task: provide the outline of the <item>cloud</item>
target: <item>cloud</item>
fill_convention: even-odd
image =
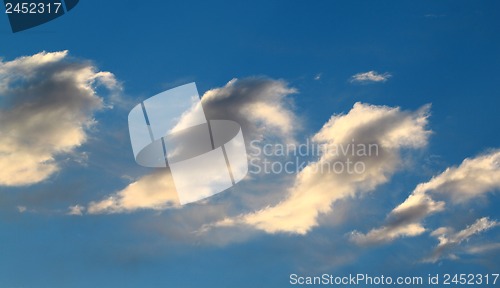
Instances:
[[[96,94],[95,87],[101,85],[112,90],[118,85],[112,73],[106,72],[100,72],[89,62],[68,58],[68,51],[50,53],[44,52],[29,56],[21,57],[8,62],[0,61],[0,172],[0,186],[22,186],[35,184],[45,180],[55,173],[60,170],[60,165],[56,159],[57,156],[71,152],[87,140],[86,129],[95,124],[92,114],[104,107],[103,99]]]
[[[329,147],[328,150],[351,145],[358,147],[369,147],[374,144],[379,148],[377,155],[365,156],[339,153],[326,153],[317,161],[310,164],[298,173],[293,184],[288,190],[288,197],[275,206],[265,208],[255,212],[225,219],[213,225],[215,227],[225,227],[239,225],[247,225],[269,233],[283,232],[288,233],[305,234],[318,224],[317,220],[319,215],[330,212],[336,201],[348,198],[374,190],[377,186],[388,181],[390,176],[394,173],[401,163],[399,155],[401,149],[423,147],[427,142],[429,132],[426,128],[429,106],[425,106],[415,112],[405,111],[395,108],[356,103],[349,113],[333,116],[313,138],[314,142]],[[363,173],[350,173],[346,170],[339,172],[324,167],[335,167],[336,163],[347,163],[349,160],[353,163],[362,162],[365,168]]]
[[[283,81],[260,77],[253,77],[239,80],[234,78],[223,87],[210,90],[205,93],[202,98],[202,104],[208,120],[226,119],[235,121],[241,125],[243,133],[247,142],[256,139],[262,139],[266,136],[273,136],[285,142],[295,142],[294,135],[300,128],[299,122],[292,110],[293,106],[289,95],[297,93],[296,89],[288,87],[287,83]]]
[[[207,91],[202,98],[202,104],[207,118],[211,120],[224,119],[236,121],[241,125],[244,137],[246,142],[256,139],[263,139],[267,137],[273,137],[285,142],[294,142],[297,125],[297,118],[292,111],[292,103],[286,97],[298,91],[289,87],[286,82],[262,77],[240,79],[234,79],[228,82],[225,86]],[[117,213],[130,212],[142,209],[162,210],[179,205],[172,179],[168,170],[164,169],[145,176],[132,183],[122,190],[117,192],[101,201],[92,202],[88,206],[88,213],[92,214],[107,213]],[[180,122],[191,117],[189,111],[178,121]]]
[[[407,237],[422,234],[425,230],[420,222],[430,215],[444,210],[446,205],[464,204],[472,199],[483,196],[487,193],[500,189],[500,149],[471,159],[465,159],[460,166],[448,168],[444,172],[427,182],[419,184],[412,193],[405,201],[390,212],[384,226],[373,229],[366,234],[361,233],[354,231],[351,236],[351,240],[361,245],[388,242],[400,237]],[[447,202],[434,200],[438,196],[441,198],[445,198]]]
[[[431,256],[425,259],[424,258],[424,262],[431,262],[433,263],[444,257],[454,259],[458,257],[453,253],[453,249],[460,245],[462,242],[467,241],[473,236],[491,229],[499,225],[499,223],[486,217],[484,217],[475,221],[473,224],[462,230],[457,232],[453,232],[453,229],[449,227],[441,227],[430,234],[435,237],[439,240],[439,244],[437,246],[434,250]],[[476,250],[471,252],[477,252]]]
[[[151,174],[144,176],[138,180],[130,184],[124,189],[100,201],[89,203],[87,210],[88,214],[117,213],[121,213],[134,211],[144,209],[162,210],[171,207],[179,206],[179,202],[171,176],[166,169],[164,170],[158,170]]]
[[[67,214],[70,215],[80,216],[84,214],[83,213],[85,209],[83,206],[78,205],[74,205],[74,206],[69,207],[69,210]]]
[[[387,217],[387,224],[384,226],[379,228],[373,229],[366,234],[361,233],[357,231],[353,231],[350,236],[350,240],[359,245],[368,245],[389,242],[401,237],[411,237],[420,235],[426,231],[420,222],[425,217],[434,213],[444,210],[445,204],[443,201],[437,202],[433,200],[427,195],[418,194],[416,195],[412,195],[403,203],[394,209]]]
[[[350,240],[359,245],[367,245],[377,243],[389,242],[397,238],[404,237],[408,237],[417,236],[425,232],[427,230],[418,223],[409,223],[409,224],[395,227],[397,228],[388,227],[384,227],[377,229],[372,230],[366,234],[362,234],[356,231],[352,232],[350,236]]]
[[[499,250],[500,248],[500,243],[487,243],[489,244],[476,245],[468,248],[464,251],[468,254],[484,254],[493,251]]]
[[[482,196],[488,192],[500,189],[500,150],[494,150],[489,153],[473,158],[464,160],[459,167],[453,167],[446,169],[443,173],[426,183],[419,184],[415,190],[415,193],[424,193],[441,194],[448,197],[454,203],[463,203],[475,198]]]
[[[375,71],[372,70],[367,72],[361,73],[356,74],[351,77],[350,82],[353,83],[360,83],[364,84],[372,82],[385,82],[392,76],[391,74],[386,72],[387,73],[380,74]]]

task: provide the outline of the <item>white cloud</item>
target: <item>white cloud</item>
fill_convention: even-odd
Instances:
[[[75,205],[70,207],[69,206],[69,210],[67,214],[70,215],[81,216],[85,210],[85,207],[79,205]]]
[[[330,212],[334,203],[339,200],[354,196],[359,193],[365,193],[386,182],[400,164],[399,151],[404,148],[417,148],[426,145],[429,133],[426,129],[429,105],[415,112],[402,111],[398,108],[371,105],[356,103],[350,112],[344,115],[333,116],[313,138],[314,142],[336,147],[345,146],[351,143],[367,146],[371,144],[378,145],[380,152],[377,156],[366,157],[325,154],[316,162],[310,164],[297,175],[295,181],[288,191],[289,197],[275,206],[265,208],[256,212],[226,219],[214,225],[224,227],[238,225],[248,225],[270,233],[284,232],[302,234],[306,234],[309,230],[318,225],[318,215]],[[362,161],[366,167],[365,173],[339,173],[321,170],[321,168],[339,162],[344,163],[348,160]]]
[[[72,152],[75,148],[83,144],[87,139],[86,129],[96,123],[91,115],[96,111],[103,108],[103,99],[96,95],[94,87],[101,84],[110,89],[115,89],[116,81],[110,72],[98,72],[95,67],[86,61],[69,60],[67,51],[50,53],[44,52],[35,55],[22,57],[6,62],[0,60],[0,172],[0,185],[7,186],[21,186],[35,184],[48,178],[60,169],[60,164],[54,159],[59,155]]]
[[[392,76],[391,74],[386,72],[387,73],[380,74],[375,71],[370,71],[356,74],[351,77],[350,82],[355,83],[360,83],[379,82],[385,82]]]
[[[358,244],[367,244],[384,242],[388,242],[399,237],[404,237],[415,236],[424,232],[425,230],[420,223],[423,219],[430,215],[444,210],[446,205],[464,204],[472,199],[483,196],[487,193],[500,189],[500,150],[498,150],[470,159],[465,159],[460,166],[448,168],[444,172],[427,182],[419,184],[408,198],[401,204],[391,211],[387,218],[386,224],[380,228],[376,228],[365,234],[357,232],[353,233],[351,239]],[[414,229],[408,229],[409,226],[413,227],[420,226],[420,233],[416,234]],[[437,201],[432,198],[436,196],[447,199],[446,203],[443,201]]]
[[[90,214],[113,213],[121,213],[144,209],[162,210],[171,207],[179,206],[179,201],[176,194],[174,184],[170,174],[165,170],[159,170],[154,173],[147,175],[136,181],[130,184],[124,189],[105,199],[97,202],[92,202],[88,205],[87,212]]]
[[[377,229],[372,229],[369,233],[365,234],[360,233],[356,231],[352,232],[350,236],[350,240],[359,245],[367,245],[375,243],[379,243],[388,242],[401,237],[408,237],[417,236],[425,232],[426,230],[421,224],[417,223],[409,223],[408,225],[400,226],[396,228],[388,227],[384,227]]]
[[[474,198],[482,196],[488,192],[500,189],[500,150],[496,150],[484,155],[469,159],[465,159],[459,167],[453,167],[446,169],[443,173],[426,183],[420,184],[415,188],[415,193],[426,193],[441,194],[448,197],[454,203],[464,203]]]
[[[202,98],[202,104],[208,119],[226,119],[235,121],[241,125],[243,133],[247,141],[255,139],[262,139],[265,135],[276,137],[286,142],[294,142],[294,135],[300,128],[300,122],[292,111],[292,105],[291,100],[288,96],[292,94],[297,93],[296,89],[288,87],[287,82],[265,78],[246,78],[244,79],[234,79],[229,82],[223,87],[210,90],[205,93]]]
[[[424,259],[424,262],[435,262],[444,257],[447,258],[456,259],[457,257],[453,252],[454,248],[455,248],[463,242],[468,240],[475,235],[493,228],[500,225],[497,221],[491,220],[487,217],[483,217],[475,221],[473,224],[462,230],[457,232],[453,232],[453,229],[448,227],[442,227],[434,231],[431,235],[437,237],[439,241],[439,243],[433,252],[431,257]]]
[[[444,210],[445,203],[441,201],[437,202],[432,199],[428,196],[424,194],[418,194],[414,195],[411,195],[406,201],[395,208],[387,217],[387,225],[373,229],[366,234],[361,233],[357,231],[353,231],[350,236],[350,240],[359,245],[366,245],[389,242],[402,237],[410,237],[417,236],[425,232],[426,230],[419,221],[429,215]]]
[[[203,95],[202,102],[205,113],[208,119],[224,119],[236,121],[241,125],[244,136],[247,142],[253,139],[262,139],[271,135],[283,141],[295,141],[294,136],[297,120],[286,97],[291,94],[296,93],[295,89],[289,88],[285,82],[264,78],[247,78],[241,80],[233,79],[223,87],[210,90]],[[122,190],[103,200],[90,203],[87,212],[91,214],[132,212],[136,210],[145,209],[161,210],[179,205],[174,185],[168,170],[161,170],[145,176],[132,183]],[[183,117],[190,117],[190,113],[185,113]],[[179,122],[184,121],[180,118]]]

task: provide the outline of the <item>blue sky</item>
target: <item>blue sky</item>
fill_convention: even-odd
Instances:
[[[498,132],[500,46],[499,3],[492,1],[392,1],[380,2],[358,1],[260,1],[244,2],[94,1],[81,1],[76,8],[63,17],[27,31],[12,34],[6,17],[0,17],[0,82],[15,74],[29,93],[29,83],[44,84],[46,64],[36,63],[37,76],[30,78],[19,57],[68,50],[67,55],[51,56],[51,71],[85,72],[85,67],[95,69],[84,84],[97,93],[60,99],[37,93],[26,98],[13,89],[0,90],[0,134],[8,135],[0,143],[0,168],[16,155],[36,157],[39,166],[50,153],[58,170],[20,185],[5,167],[0,182],[0,287],[288,287],[290,273],[306,275],[364,273],[403,276],[422,276],[439,273],[499,273],[498,188],[500,136]],[[392,124],[387,129],[411,130],[392,152],[400,163],[387,171],[388,180],[371,179],[378,184],[372,189],[343,194],[335,188],[328,190],[338,198],[327,198],[332,208],[313,219],[303,234],[299,228],[267,222],[266,214],[257,214],[265,207],[286,203],[290,184],[306,185],[290,175],[249,179],[207,201],[187,207],[148,207],[91,213],[91,205],[127,189],[129,184],[158,178],[155,171],[135,164],[128,137],[127,114],[138,102],[164,90],[195,81],[201,94],[219,87],[214,94],[231,91],[243,98],[241,106],[256,102],[276,108],[294,121],[292,132],[263,131],[283,142],[291,135],[300,142],[321,132],[339,140],[339,135],[321,128],[336,114],[354,129],[359,121],[375,113],[386,115]],[[24,120],[8,113],[9,109],[22,111],[22,101],[69,110],[55,128],[29,139],[11,140],[13,128]],[[390,221],[408,216],[393,210],[412,196],[422,196],[418,203],[428,208],[420,217],[406,218],[400,222],[414,225],[406,230]],[[69,144],[47,141],[58,148],[34,152],[15,148],[31,141],[45,141],[46,134],[67,132]],[[244,94],[245,89],[262,89],[265,85],[289,91],[275,94],[273,100],[252,99]],[[73,205],[83,207],[82,215],[67,215]],[[438,254],[439,239],[453,244]],[[425,116],[418,114],[420,108],[431,103]],[[233,222],[227,227],[216,224],[226,218]],[[415,192],[421,182],[433,187]],[[382,126],[375,126],[358,135],[362,137]],[[364,74],[369,80],[357,81],[353,77]],[[198,233],[205,224],[211,227],[207,233]],[[396,231],[403,233],[388,240],[386,236]],[[386,239],[374,237],[378,228]],[[253,221],[249,215],[259,215],[263,220]],[[298,221],[292,213],[286,222]],[[263,122],[273,120],[272,115],[265,115]],[[113,73],[96,76],[97,70]],[[226,113],[233,117],[254,116]],[[426,231],[416,233],[418,224]],[[322,177],[325,188],[330,178]],[[257,132],[263,127],[251,123]],[[365,103],[356,110],[355,102]],[[447,208],[438,208],[441,200]],[[236,77],[236,84],[227,84]]]

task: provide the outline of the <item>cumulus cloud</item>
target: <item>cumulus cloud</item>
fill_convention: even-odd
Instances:
[[[251,140],[262,139],[266,136],[273,136],[284,142],[295,142],[294,136],[300,126],[299,122],[292,109],[293,107],[289,95],[297,93],[296,89],[288,87],[287,83],[280,80],[276,80],[260,77],[253,77],[255,78],[234,79],[229,82],[223,87],[210,90],[205,93],[201,99],[206,115],[209,120],[226,119],[235,121],[241,125],[243,133],[247,142]]]
[[[0,61],[0,172],[0,185],[7,186],[22,186],[34,184],[45,180],[55,173],[60,170],[60,164],[55,160],[58,155],[71,152],[87,140],[86,129],[96,123],[92,115],[96,111],[104,107],[103,99],[96,94],[95,87],[101,85],[111,90],[118,89],[118,84],[114,76],[108,72],[101,72],[89,62],[72,59],[68,58],[68,51],[50,53],[44,52],[29,56],[22,57],[9,61]]]
[[[297,175],[293,184],[289,189],[287,198],[275,206],[265,208],[255,212],[225,219],[212,226],[224,226],[247,225],[271,233],[283,232],[288,233],[305,234],[318,224],[317,220],[319,215],[332,211],[332,206],[336,201],[374,190],[377,186],[388,181],[389,177],[393,174],[401,163],[399,155],[402,148],[417,148],[426,145],[429,133],[426,128],[429,106],[422,107],[419,111],[412,112],[384,106],[378,106],[356,103],[349,113],[333,116],[313,138],[313,142],[325,145],[329,151],[352,145],[359,147],[370,147],[375,144],[378,149],[377,155],[360,155],[356,153],[325,153],[317,161],[310,164]],[[346,170],[339,172],[324,167],[335,167],[336,163],[348,163],[362,162],[365,167],[363,173],[350,173]]]
[[[435,237],[439,240],[439,244],[437,246],[434,250],[431,256],[425,259],[424,258],[424,262],[435,262],[442,258],[448,258],[455,259],[458,257],[453,252],[454,248],[460,245],[462,242],[467,241],[473,236],[491,229],[499,225],[498,221],[491,220],[486,217],[482,217],[484,218],[477,219],[474,223],[462,230],[455,233],[452,228],[448,227],[442,227],[432,232],[431,235]],[[477,253],[477,251],[473,251],[471,252]]]
[[[422,234],[425,230],[421,223],[422,220],[430,215],[444,210],[446,205],[453,205],[466,203],[472,199],[483,196],[487,193],[500,189],[500,151],[496,150],[484,155],[479,156],[471,159],[465,159],[460,166],[447,168],[444,172],[427,182],[419,184],[407,199],[401,204],[391,211],[384,226],[372,230],[366,234],[355,232],[351,235],[351,239],[358,244],[371,244],[375,243],[388,242],[399,237],[408,237]],[[446,201],[438,201],[434,199],[438,197],[446,199]]]
[[[356,74],[351,77],[350,82],[353,83],[364,83],[364,84],[372,82],[386,82],[392,75],[389,73],[384,73],[380,74],[375,71],[370,71]]]
[[[206,116],[210,120],[224,119],[236,121],[241,125],[244,137],[246,142],[256,139],[263,139],[267,137],[273,137],[282,142],[294,142],[297,125],[297,119],[292,110],[292,104],[287,96],[297,92],[283,81],[270,79],[262,77],[255,78],[233,79],[224,86],[207,91],[201,99]],[[103,200],[90,203],[87,212],[91,214],[129,212],[141,209],[151,209],[160,210],[179,205],[172,179],[168,170],[164,169],[145,176],[132,183],[122,190]],[[184,114],[182,118],[190,118],[190,112]],[[179,123],[184,120],[180,118]]]

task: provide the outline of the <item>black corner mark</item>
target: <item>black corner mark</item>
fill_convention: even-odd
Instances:
[[[8,16],[11,28],[14,33],[26,30],[35,27],[53,20],[63,15],[74,8],[79,2],[79,0],[4,0],[5,8],[5,12]]]
[[[66,11],[70,12],[69,11],[71,10],[78,4],[79,0],[64,0],[66,8]]]

